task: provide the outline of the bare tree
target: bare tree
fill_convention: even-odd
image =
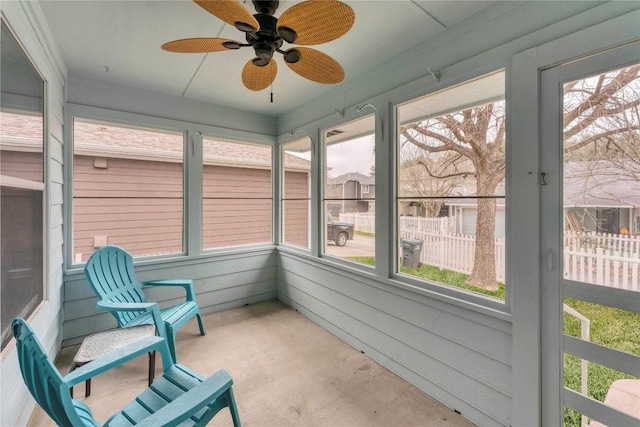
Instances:
[[[493,290],[497,287],[495,268],[495,231],[496,189],[505,177],[505,124],[504,101],[481,105],[400,127],[401,143],[413,145],[423,151],[425,158],[435,158],[439,161],[448,164],[448,168],[438,161],[439,169],[429,165],[425,165],[431,177],[451,178],[451,173],[441,173],[452,169],[454,174],[466,174],[475,178],[477,203],[475,263],[467,284]],[[610,147],[615,146],[620,153],[618,160],[622,163],[625,154],[635,150],[637,155],[637,132],[640,126],[638,83],[640,78],[640,66],[632,66],[587,79],[583,79],[564,85],[564,146],[565,156],[596,144],[608,143]],[[639,171],[640,161],[631,170]],[[632,161],[628,169],[635,165]]]
[[[585,199],[584,208],[580,214],[584,217],[588,217],[598,231],[618,232],[609,228],[613,224],[601,223],[594,210],[586,208],[591,204],[588,198],[593,197],[624,205],[629,203],[627,192],[620,190],[620,186],[633,182],[640,182],[640,66],[632,66],[608,73],[567,83],[564,88],[563,108],[564,128],[564,183],[571,182],[578,185]]]
[[[459,188],[463,186],[465,179],[470,175],[468,161],[464,164],[466,158],[455,153],[446,152],[431,156],[426,156],[424,150],[411,143],[405,142],[400,151],[400,162],[401,166],[399,180],[401,196],[406,197],[416,197],[418,202],[425,210],[427,217],[436,217],[440,212],[446,197],[451,196]]]
[[[495,215],[496,209],[495,190],[505,175],[505,160],[504,149],[505,127],[504,102],[495,102],[434,118],[427,121],[410,124],[401,128],[401,135],[408,142],[423,150],[427,158],[435,155],[445,161],[445,166],[453,170],[453,173],[439,175],[437,170],[427,168],[431,177],[450,180],[453,176],[471,176],[475,178],[478,203],[478,210],[476,222],[476,242],[474,267],[467,283],[488,289],[497,289],[495,266]],[[442,158],[443,152],[450,155]]]

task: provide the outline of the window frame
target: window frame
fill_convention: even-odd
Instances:
[[[278,244],[290,248],[307,252],[311,251],[313,247],[313,239],[314,229],[312,220],[313,214],[314,187],[313,182],[313,176],[315,171],[314,152],[314,141],[308,133],[304,136],[290,139],[273,146],[277,151],[279,172],[277,181],[274,186],[278,191],[278,204],[277,210],[279,217],[274,216],[274,223],[278,231],[277,240]],[[307,230],[308,246],[304,247],[290,243],[285,242],[285,234],[286,230],[285,203],[288,200],[304,200],[302,199],[287,199],[285,190],[286,182],[285,175],[286,171],[285,152],[285,147],[289,144],[297,143],[304,140],[308,140],[309,148],[308,198],[308,219]]]
[[[200,243],[199,253],[206,254],[217,253],[223,251],[250,247],[273,246],[275,241],[276,230],[274,225],[276,220],[276,195],[274,182],[276,181],[275,156],[275,144],[265,144],[260,142],[242,139],[237,137],[219,136],[209,131],[197,131],[196,139],[200,156],[201,156],[199,169],[201,178],[200,181],[200,202],[202,205],[200,208],[200,223],[199,232],[201,239],[203,234],[204,212],[204,138],[210,138],[221,142],[244,145],[261,146],[269,148],[270,152],[270,198],[255,198],[255,200],[270,200],[270,211],[271,215],[270,228],[270,240],[267,242],[258,242],[248,243],[231,246],[225,246],[209,248],[205,248],[203,242]],[[237,200],[251,200],[251,198],[237,198]]]
[[[49,84],[44,74],[28,51],[18,35],[3,14],[0,19],[2,25],[11,36],[31,66],[33,71],[40,79],[42,86],[42,97],[40,101],[42,109],[40,116],[42,120],[42,182],[2,175],[0,170],[0,184],[7,187],[25,190],[32,190],[41,192],[42,213],[40,211],[42,224],[42,245],[41,249],[42,275],[40,288],[42,293],[41,297],[30,312],[26,316],[27,322],[31,322],[37,315],[43,305],[48,301],[49,295],[48,279],[49,275],[49,244],[50,208],[49,204],[50,198],[50,173],[49,160],[50,156],[49,145],[49,125],[48,94]],[[15,347],[15,340],[12,335],[0,350],[0,357],[7,354]],[[19,106],[16,106],[16,111],[20,110]]]
[[[356,135],[353,139],[371,135],[373,139],[375,159],[373,165],[377,165],[378,160],[377,149],[382,131],[380,114],[376,107],[371,104],[367,104],[373,111],[363,111],[364,107],[355,108],[355,114],[341,114],[341,120],[331,120],[321,124],[318,128],[318,163],[318,181],[317,210],[318,220],[315,225],[318,229],[318,241],[314,243],[318,250],[317,257],[327,259],[336,263],[370,273],[379,271],[383,263],[377,258],[378,250],[378,239],[375,238],[373,256],[375,264],[369,265],[327,253],[327,215],[326,202],[333,200],[342,204],[343,208],[345,199],[326,199],[327,172],[328,165],[327,158],[327,134],[333,129],[346,126],[356,122],[369,119],[373,120],[373,128],[369,135],[368,131],[365,135]],[[377,217],[374,227],[377,231],[379,219]],[[376,195],[371,201],[376,205]]]
[[[65,123],[73,123],[75,118],[94,121],[103,121],[113,124],[161,131],[178,132],[183,134],[183,252],[161,255],[139,256],[134,257],[134,264],[158,264],[167,260],[191,259],[195,257],[210,256],[237,250],[239,247],[224,247],[203,251],[201,242],[202,218],[202,184],[203,162],[202,139],[203,135],[226,141],[269,146],[271,150],[272,185],[274,181],[274,153],[275,137],[257,133],[179,120],[122,111],[74,103],[67,103]],[[63,190],[63,215],[66,224],[73,224],[73,157],[74,151],[73,126],[66,126],[64,130],[66,142],[64,157],[65,164],[64,179],[68,183]],[[65,245],[64,254],[64,267],[66,272],[80,271],[86,263],[76,263],[73,257],[71,245]],[[273,247],[275,232],[272,220],[271,231],[272,239],[270,243],[244,245],[241,249]],[[65,241],[72,241],[73,235],[72,227],[65,227],[64,234]],[[272,214],[275,219],[275,205],[272,200]]]
[[[67,237],[72,244],[68,245],[68,262],[70,266],[83,266],[87,261],[76,261],[74,252],[74,235],[75,231],[73,206],[74,196],[75,146],[75,120],[103,123],[106,125],[127,127],[159,132],[163,131],[182,134],[183,143],[182,156],[182,238],[182,248],[180,252],[161,254],[134,256],[134,259],[163,259],[180,257],[186,255],[187,205],[187,157],[188,152],[187,133],[184,129],[168,126],[158,123],[154,120],[148,121],[136,120],[137,115],[121,114],[92,115],[88,110],[88,114],[78,113],[71,115],[68,127],[70,145],[67,163],[68,167],[67,186],[67,219],[69,224]]]
[[[398,207],[399,193],[398,145],[400,140],[398,135],[399,121],[398,108],[419,99],[431,96],[496,73],[504,73],[505,84],[504,89],[504,96],[499,97],[487,98],[485,102],[491,102],[502,98],[505,102],[505,121],[506,125],[505,141],[509,141],[512,130],[508,125],[510,109],[508,101],[510,89],[509,84],[511,73],[511,67],[505,64],[475,70],[471,73],[459,75],[445,82],[438,80],[436,84],[424,77],[425,89],[394,98],[389,102],[389,115],[391,142],[389,175],[391,182],[391,189],[389,195],[389,201],[391,205],[391,215],[390,240],[392,244],[388,254],[391,258],[389,266],[389,278],[391,282],[423,290],[432,295],[441,295],[464,304],[472,304],[483,311],[487,310],[500,317],[511,314],[512,297],[510,268],[508,255],[513,237],[509,235],[511,221],[509,192],[510,188],[509,179],[511,174],[509,161],[511,154],[510,144],[505,143],[505,194],[504,198],[505,214],[505,251],[507,255],[505,259],[505,299],[501,300],[481,294],[450,286],[412,277],[399,272],[401,252],[399,245],[399,211]],[[446,109],[438,114],[461,110],[470,105],[463,105],[452,109]]]

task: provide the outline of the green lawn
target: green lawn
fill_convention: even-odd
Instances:
[[[625,311],[577,300],[566,299],[565,303],[576,310],[590,320],[590,341],[615,349],[640,356],[640,314]],[[604,400],[611,384],[618,379],[636,378],[595,363],[589,363],[587,388],[589,396],[600,401]],[[581,360],[574,356],[565,354],[564,361],[564,379],[566,387],[580,392]],[[580,321],[574,317],[564,313],[564,334],[580,338]],[[565,408],[564,413],[564,421],[566,426],[579,427],[581,423],[580,414]]]
[[[629,312],[578,300],[566,299],[565,303],[579,312],[590,320],[590,341],[615,349],[640,356],[640,314]],[[409,269],[401,267],[400,272],[435,282],[468,290],[504,300],[504,284],[500,284],[498,291],[489,291],[464,284],[468,275],[446,270],[441,270],[436,267],[424,265],[417,269]],[[611,384],[618,379],[635,378],[606,367],[593,363],[588,363],[588,395],[593,398],[603,402]],[[580,391],[581,377],[581,366],[580,359],[571,355],[565,355],[564,362],[564,376],[565,386],[576,391]],[[564,313],[564,334],[580,338],[581,325],[579,320],[572,316]],[[580,427],[581,423],[580,414],[565,408],[564,413],[565,426]],[[357,262],[369,265],[374,265],[374,257],[355,257],[350,259]]]
[[[400,266],[400,272],[409,275],[430,281],[464,289],[474,292],[483,294],[503,300],[505,299],[505,288],[503,283],[499,283],[499,290],[491,291],[476,287],[467,285],[465,283],[468,277],[468,275],[428,265],[422,265],[417,269],[412,269]],[[367,265],[374,265],[374,257],[351,257],[350,260]]]

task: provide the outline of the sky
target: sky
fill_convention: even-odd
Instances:
[[[364,175],[370,175],[371,167],[375,164],[374,141],[374,136],[372,135],[336,144],[327,147],[327,165],[329,168],[329,177],[335,177],[347,173],[359,172]]]
[[[374,142],[374,135],[364,137],[355,139],[327,147],[327,166],[330,168],[329,173],[329,177],[333,178],[344,174],[358,172],[364,175],[370,175],[371,167],[375,165]],[[299,153],[292,150],[289,154],[303,158],[310,161],[310,151]]]

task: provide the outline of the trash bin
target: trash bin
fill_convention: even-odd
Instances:
[[[414,269],[420,267],[420,258],[423,245],[423,241],[415,239],[401,239],[402,247],[402,265],[405,267]]]

